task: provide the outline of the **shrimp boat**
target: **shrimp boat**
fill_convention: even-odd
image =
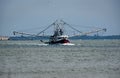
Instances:
[[[106,28],[99,28],[95,27],[94,26],[95,30],[84,32],[82,32],[75,28],[71,25],[62,20],[57,20],[51,24],[43,30],[36,34],[32,34],[21,32],[13,31],[13,33],[14,35],[19,34],[23,36],[24,35],[28,35],[34,37],[39,37],[41,39],[41,37],[45,37],[45,35],[41,36],[42,33],[43,35],[45,31],[51,27],[54,27],[53,35],[51,35],[49,36],[49,40],[50,41],[46,42],[42,40],[40,40],[40,41],[46,45],[76,45],[72,43],[71,43],[69,39],[67,38],[71,37],[84,36],[85,36],[89,34],[96,33],[98,34],[98,32],[102,31],[106,32]],[[65,30],[65,28],[63,27],[67,26],[73,30],[79,33],[72,36],[68,35],[70,36],[66,35]],[[48,32],[47,34],[49,34]],[[47,36],[48,38],[48,35]]]
[[[54,25],[54,34],[51,36],[50,37],[48,42],[41,41],[43,40],[40,41],[43,42],[46,44],[55,45],[53,44],[62,45],[76,45],[72,43],[71,43],[69,39],[68,38],[69,36],[64,34],[64,30],[63,27],[64,29],[63,24],[65,24],[60,21],[58,23],[58,19],[57,22],[53,23]]]

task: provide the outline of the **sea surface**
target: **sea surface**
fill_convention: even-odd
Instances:
[[[71,42],[75,44],[74,46],[51,45],[45,45],[39,41],[0,41],[0,78],[120,78],[120,40],[72,40]]]

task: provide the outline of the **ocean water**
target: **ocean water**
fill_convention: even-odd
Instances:
[[[73,40],[72,43],[75,43],[75,45],[73,46],[50,45],[45,45],[39,41],[0,41],[0,78],[120,78],[120,40]]]

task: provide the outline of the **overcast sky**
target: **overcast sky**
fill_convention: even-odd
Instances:
[[[62,19],[68,23],[74,25],[74,24],[77,26],[73,26],[76,28],[80,30],[81,30],[81,27],[79,26],[92,26],[102,28],[107,28],[107,33],[106,31],[105,35],[120,35],[120,0],[0,0],[0,35],[11,36],[12,36],[12,31],[16,30],[17,31],[33,28],[40,28],[39,31],[40,31],[45,27],[52,23],[53,22],[57,19]],[[32,30],[30,30],[31,32],[32,34]],[[38,32],[37,30],[36,34]],[[23,31],[26,32],[28,31]]]

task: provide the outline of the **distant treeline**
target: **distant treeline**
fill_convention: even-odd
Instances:
[[[69,38],[72,39],[81,39],[85,40],[92,39],[90,40],[99,39],[120,39],[120,35],[115,35],[103,36],[89,36],[86,35],[82,36],[76,36]]]
[[[75,36],[68,38],[71,39],[78,39],[87,40],[92,39],[90,40],[99,39],[120,39],[120,35],[116,35],[104,36],[89,36],[86,35],[82,36]],[[49,38],[49,36],[16,36],[14,37],[9,37],[8,41],[9,40],[44,40],[42,39],[48,40]]]
[[[49,39],[49,36],[16,36],[14,37],[9,37],[8,41],[9,40],[38,40]]]

